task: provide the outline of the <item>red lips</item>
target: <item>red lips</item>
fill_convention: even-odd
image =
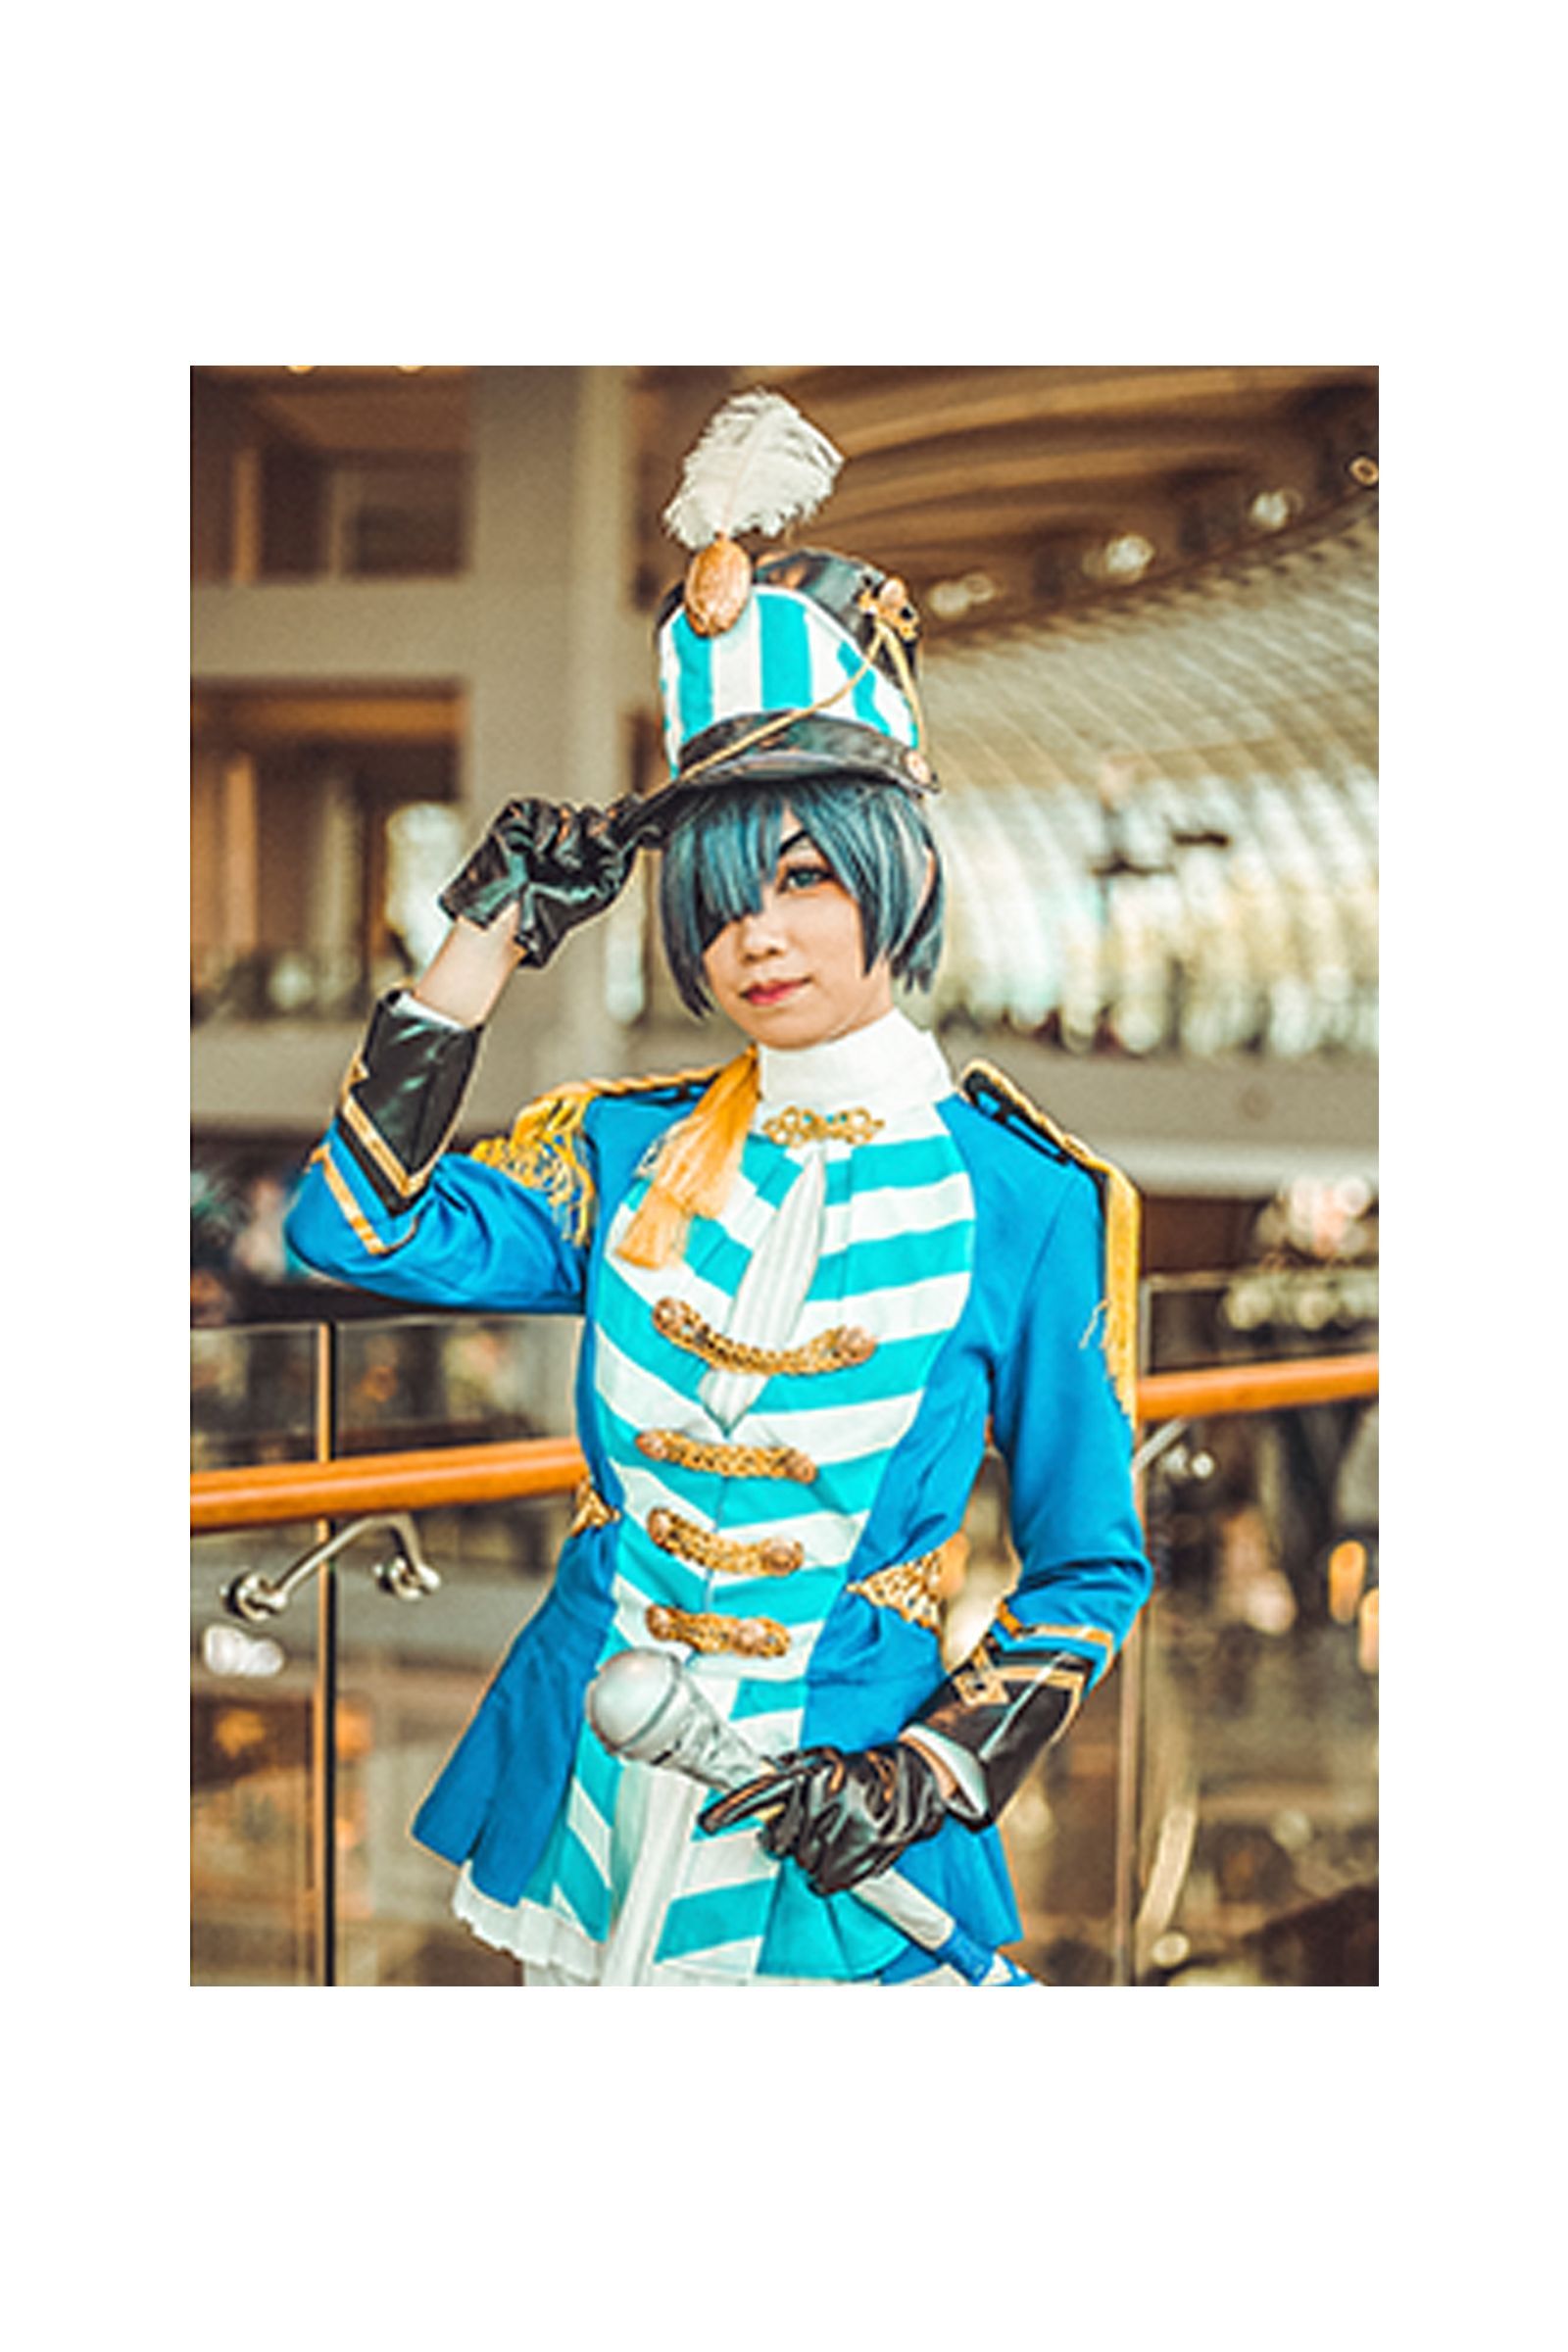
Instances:
[[[782,1002],[803,986],[805,982],[793,980],[770,983],[760,983],[742,992],[746,1003],[757,1007],[766,1007]]]

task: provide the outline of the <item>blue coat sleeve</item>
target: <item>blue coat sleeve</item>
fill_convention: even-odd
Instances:
[[[455,1152],[444,1153],[412,1204],[393,1215],[369,1193],[338,1134],[330,1129],[308,1168],[287,1221],[286,1237],[299,1257],[316,1271],[367,1291],[423,1304],[510,1312],[580,1312],[586,1280],[586,1246],[569,1238],[550,1202],[510,1175]]]
[[[1008,1468],[1011,1535],[1021,1567],[1017,1587],[999,1611],[991,1639],[1004,1649],[1046,1642],[1091,1660],[1097,1680],[1108,1666],[1149,1594],[1152,1581],[1134,1499],[1131,1466],[1132,1429],[1115,1394],[1103,1351],[1104,1238],[1099,1187],[1092,1173],[1077,1166],[1063,1169],[1059,1202],[1019,1288],[1016,1324],[994,1377],[992,1431]]]

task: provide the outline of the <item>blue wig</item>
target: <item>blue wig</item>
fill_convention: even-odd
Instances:
[[[762,892],[776,872],[786,808],[791,811],[859,907],[864,970],[887,956],[893,976],[907,987],[929,989],[941,955],[945,895],[941,860],[919,803],[899,788],[843,777],[824,777],[789,783],[725,787],[694,795],[673,822],[662,861],[661,915],[666,957],[681,1001],[696,1014],[711,1005],[702,962],[707,950],[728,923],[760,909]],[[928,859],[935,861],[930,888],[925,887]]]

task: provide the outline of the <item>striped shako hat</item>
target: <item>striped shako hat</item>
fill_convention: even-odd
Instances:
[[[821,550],[794,549],[752,559],[734,537],[741,530],[776,534],[815,511],[832,486],[843,459],[833,445],[778,394],[758,390],[738,395],[717,412],[686,462],[681,488],[664,513],[666,527],[694,553],[684,579],[666,594],[658,615],[657,634],[668,777],[658,795],[751,781],[790,781],[838,772],[920,792],[936,789],[923,748],[913,659],[920,623],[903,582],[857,559]]]

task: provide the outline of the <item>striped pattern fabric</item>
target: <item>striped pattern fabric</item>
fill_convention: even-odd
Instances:
[[[660,635],[661,687],[665,718],[665,753],[673,772],[685,745],[720,719],[809,709],[833,696],[831,714],[865,726],[906,746],[915,745],[917,732],[913,714],[902,693],[873,665],[866,665],[862,650],[823,608],[794,590],[758,585],[738,622],[711,639],[696,632],[682,609],[665,624]]]
[[[623,1490],[612,1626],[606,1652],[650,1644],[649,1605],[770,1619],[788,1630],[789,1651],[778,1657],[691,1656],[674,1645],[713,1705],[764,1755],[799,1745],[810,1652],[847,1575],[888,1463],[917,1409],[937,1352],[962,1312],[973,1271],[974,1202],[964,1163],[932,1103],[899,1109],[871,1143],[812,1142],[787,1149],[754,1132],[721,1217],[695,1222],[683,1263],[653,1271],[621,1262],[613,1245],[646,1193],[637,1183],[619,1208],[601,1268],[594,1363],[601,1436]],[[823,1901],[762,1851],[753,1825],[710,1838],[693,1828],[703,1793],[609,1755],[586,1728],[578,1743],[569,1796],[524,1896],[593,1946],[622,1936],[656,1881],[659,1929],[642,1981],[744,1982],[756,1977],[767,1941],[769,1981],[870,1974],[900,1940],[852,1896]],[[877,1344],[868,1361],[814,1374],[716,1375],[701,1356],[662,1336],[653,1311],[664,1298],[688,1303],[713,1331],[794,1347],[840,1324],[859,1327]],[[661,1509],[742,1544],[782,1537],[803,1546],[804,1564],[789,1575],[749,1574],[697,1566],[656,1544],[648,1522]],[[702,1441],[800,1450],[817,1466],[812,1482],[727,1475],[644,1456],[635,1438],[651,1429]],[[748,1283],[765,1237],[789,1233],[792,1204],[808,1204],[795,1243]],[[766,1295],[773,1298],[774,1329],[758,1329]]]

